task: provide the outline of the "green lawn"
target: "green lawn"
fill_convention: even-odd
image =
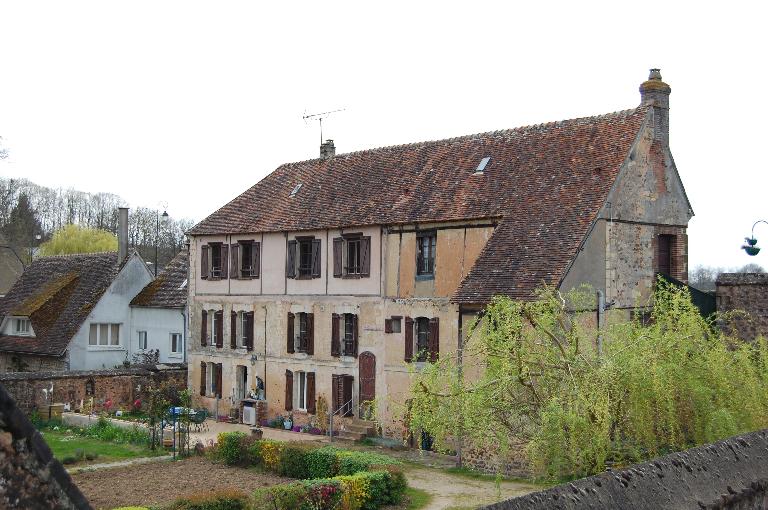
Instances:
[[[425,490],[408,487],[405,493],[408,499],[407,510],[418,510],[427,506],[432,499],[432,495]]]
[[[84,454],[95,454],[96,458],[90,461],[84,460],[77,462],[78,465],[85,463],[100,463],[135,458],[162,455],[166,453],[159,449],[154,452],[145,447],[135,445],[107,442],[92,438],[77,436],[70,433],[46,430],[41,433],[56,458],[60,461],[68,457],[77,457],[80,450]]]

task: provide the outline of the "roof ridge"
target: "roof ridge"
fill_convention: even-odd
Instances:
[[[603,114],[552,121],[526,125],[509,128],[475,133],[439,139],[428,140],[370,148],[345,153],[341,153],[327,159],[331,160],[351,156],[355,156],[380,151],[405,149],[410,148],[415,148],[431,144],[444,143],[450,143],[489,135],[498,136],[504,134],[512,134],[534,129],[540,129],[553,126],[564,123],[572,123],[590,120],[590,121],[606,119],[612,117],[627,116],[649,108],[641,105],[637,107],[623,110],[619,110]],[[321,161],[327,158],[318,157],[309,159],[283,163],[278,168],[303,164],[311,162]]]
[[[116,255],[119,253],[116,251],[102,251],[98,252],[82,253],[62,254],[39,256],[34,259],[34,261],[49,259],[60,259],[80,257],[91,257],[109,255]]]

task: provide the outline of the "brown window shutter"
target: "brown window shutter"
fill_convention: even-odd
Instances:
[[[207,366],[206,362],[201,362],[201,367],[200,390],[200,395],[205,397],[206,393],[207,371]]]
[[[290,370],[286,370],[285,375],[286,379],[285,386],[285,410],[290,412],[293,408],[293,401],[292,403],[293,395],[293,374]]]
[[[384,330],[385,333],[392,333],[392,319],[385,319]]]
[[[334,277],[339,277],[343,276],[343,238],[339,237],[333,239],[333,273]]]
[[[215,323],[215,327],[217,330],[218,334],[216,338],[216,348],[223,348],[223,312],[224,311],[220,310],[215,312],[214,317]]]
[[[312,355],[314,354],[314,313],[307,313],[307,341],[307,354]]]
[[[358,334],[359,326],[358,315],[352,315],[353,329],[353,351],[352,356],[357,357],[358,351],[358,340],[359,336]]]
[[[332,399],[332,407],[329,414],[335,413],[338,409],[339,405],[338,398],[338,393],[337,389],[339,385],[338,380],[339,376],[334,374],[332,377],[331,393]]]
[[[312,278],[319,278],[321,275],[321,239],[312,239]]]
[[[254,242],[252,246],[252,258],[251,262],[252,266],[252,275],[257,278],[260,276],[260,242]]]
[[[240,277],[239,250],[239,244],[235,243],[230,246],[231,257],[230,278],[236,279]]]
[[[230,346],[233,350],[237,348],[237,322],[238,314],[233,310],[231,313],[231,322],[230,326],[231,339]]]
[[[218,398],[222,398],[223,393],[222,390],[223,368],[223,364],[220,363],[215,366],[217,367],[216,374],[216,393]]]
[[[288,353],[295,353],[294,344],[294,327],[295,315],[289,312],[287,315],[287,343],[286,345]]]
[[[206,310],[203,310],[201,320],[201,346],[206,346],[207,344],[208,323],[207,318],[208,314]]]
[[[340,315],[333,313],[332,316],[332,327],[331,350],[331,355],[335,357],[340,356]]]
[[[249,352],[253,350],[254,338],[254,312],[246,312],[246,330],[245,332],[246,348]]]
[[[221,279],[228,279],[228,270],[229,254],[228,245],[224,244],[221,247]]]
[[[201,248],[201,259],[200,274],[202,279],[207,279],[209,276],[209,246],[204,244]]]
[[[306,373],[307,395],[307,400],[306,404],[307,408],[307,412],[310,414],[316,414],[315,384],[315,373],[313,372]]]
[[[428,344],[430,359],[430,361],[435,362],[438,360],[439,354],[439,319],[436,317],[429,320],[429,337]]]
[[[295,278],[296,274],[296,265],[297,245],[297,241],[292,240],[287,242],[287,251],[286,274],[286,278]]]
[[[360,248],[361,250],[361,276],[365,277],[370,276],[370,260],[371,238],[370,236],[366,236],[361,238]]]
[[[405,356],[404,358],[406,362],[412,361],[413,357],[414,341],[413,343],[414,323],[413,319],[409,317],[405,317],[405,336],[404,334],[405,342]]]

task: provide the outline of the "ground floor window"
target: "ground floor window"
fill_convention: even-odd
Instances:
[[[206,393],[208,396],[222,398],[222,364],[218,363],[212,363],[208,362],[206,370],[207,376],[207,384]]]
[[[138,331],[138,349],[141,350],[147,350],[148,345],[147,340],[147,332],[145,331]]]
[[[306,410],[307,398],[306,392],[307,388],[306,381],[306,372],[299,371],[295,373],[296,377],[296,382],[295,386],[296,392],[294,399],[295,404],[295,408],[299,410]]]
[[[170,333],[170,351],[171,355],[181,355],[183,351],[183,347],[182,334],[180,333]]]
[[[96,323],[91,323],[89,333],[89,345],[94,346],[120,346],[120,324]]]
[[[245,399],[248,393],[248,371],[247,366],[239,365],[236,368],[236,398],[240,400]]]

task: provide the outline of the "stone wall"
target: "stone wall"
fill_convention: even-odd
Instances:
[[[525,444],[520,444],[512,447],[509,452],[504,453],[496,452],[465,446],[462,450],[462,465],[477,471],[495,475],[497,473],[507,477],[520,478],[530,478],[531,474],[525,452]]]
[[[36,372],[63,371],[68,369],[68,363],[66,357],[42,356],[12,353],[0,353],[0,374],[10,372]]]
[[[19,408],[26,414],[36,410],[42,414],[50,403],[69,403],[72,409],[79,408],[81,401],[88,401],[93,397],[96,410],[100,409],[107,400],[112,400],[112,409],[128,409],[136,399],[145,400],[148,395],[147,388],[166,382],[181,389],[186,389],[187,381],[187,370],[185,366],[177,366],[161,369],[154,367],[113,370],[25,373],[12,373],[0,374],[0,383],[16,401]],[[53,387],[53,398],[46,399],[46,393],[42,390]]]
[[[761,335],[768,336],[768,274],[760,273],[723,273],[718,276],[716,286],[717,312],[727,312],[737,310],[746,311],[746,315],[736,314],[728,320],[720,323],[724,331],[743,340],[751,341]]]
[[[90,504],[74,484],[63,466],[56,460],[43,439],[16,405],[10,396],[0,384],[0,508],[76,510],[92,509]]]
[[[768,429],[766,429],[665,456],[621,470],[607,472],[484,507],[489,510],[582,509],[611,508],[654,509],[768,509]]]

